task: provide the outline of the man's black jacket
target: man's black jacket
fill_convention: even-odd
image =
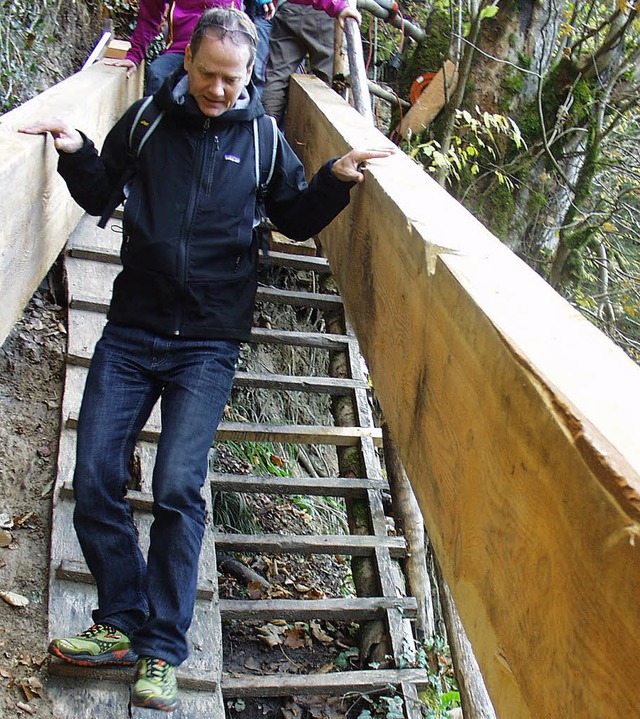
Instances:
[[[179,73],[169,77],[154,99],[166,113],[138,156],[135,176],[128,187],[124,216],[124,240],[121,251],[123,269],[116,279],[108,318],[115,323],[143,328],[160,335],[243,340],[249,338],[257,283],[258,245],[254,231],[256,188],[252,119],[265,111],[251,86],[248,97],[218,118],[205,118],[187,89],[186,76]],[[267,190],[266,207],[269,218],[285,235],[301,241],[321,231],[348,203],[351,184],[339,181],[331,172],[331,162],[324,165],[307,186],[302,165],[282,136],[280,136],[274,173]],[[75,200],[90,214],[102,215],[132,159],[129,150],[129,134],[140,100],[123,115],[107,136],[100,156],[88,138],[77,153],[60,155],[58,168]]]

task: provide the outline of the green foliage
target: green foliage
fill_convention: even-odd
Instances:
[[[441,152],[441,145],[434,139],[409,149],[410,156],[419,161],[428,172],[435,174],[444,168],[448,182],[460,182],[463,174],[467,174],[471,177],[487,173],[493,175],[499,184],[513,190],[513,181],[500,167],[501,144],[508,140],[518,149],[524,145],[518,125],[510,118],[503,115],[481,111],[477,106],[474,114],[466,110],[456,110],[456,119],[451,144],[447,153]]]

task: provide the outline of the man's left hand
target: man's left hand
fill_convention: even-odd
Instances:
[[[332,167],[333,174],[341,181],[362,183],[364,180],[363,168],[364,169],[368,160],[386,158],[396,153],[396,147],[390,147],[381,149],[356,149],[352,150],[334,163]]]

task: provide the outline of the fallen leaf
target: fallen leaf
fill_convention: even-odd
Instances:
[[[0,528],[5,529],[11,529],[13,526],[13,521],[8,513],[0,513]]]
[[[262,670],[259,662],[255,658],[249,657],[244,663],[245,668],[262,674]]]
[[[250,599],[255,600],[260,599],[264,596],[265,592],[265,587],[261,582],[257,581],[250,581],[247,586],[247,592]]]
[[[19,594],[12,592],[0,592],[0,598],[4,599],[9,605],[16,607],[23,607],[29,604],[29,600],[25,597]]]
[[[314,638],[318,640],[322,644],[326,646],[334,643],[334,639],[323,631],[320,626],[318,622],[312,621],[310,625],[311,632]]]
[[[29,687],[34,696],[41,697],[43,692],[43,686],[37,677],[32,676],[28,680]]]
[[[301,648],[305,646],[306,633],[304,629],[297,627],[286,631],[286,637],[284,643],[286,646],[292,649],[297,649]]]
[[[283,630],[270,624],[268,624],[261,627],[256,628],[256,632],[260,640],[264,642],[270,649],[283,643],[281,634]]]
[[[16,707],[26,712],[31,715],[35,715],[35,710],[30,706],[29,705],[22,702],[16,702]]]
[[[0,529],[0,547],[8,547],[12,543],[13,539],[11,533],[4,529]]]
[[[283,468],[287,466],[287,461],[275,455],[271,454],[270,457],[271,462],[276,466]]]
[[[298,583],[294,585],[295,590],[301,594],[305,594],[311,591],[311,588],[303,584]]]
[[[13,678],[13,676],[10,671],[2,667],[0,667],[0,675],[4,678]]]
[[[21,681],[19,685],[24,695],[27,702],[33,701],[34,695],[29,685],[26,681]]]

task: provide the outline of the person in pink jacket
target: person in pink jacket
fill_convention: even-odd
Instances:
[[[334,35],[334,17],[343,25],[345,18],[352,17],[360,24],[361,18],[359,12],[350,6],[348,0],[279,0],[277,11],[273,20],[269,46],[269,56],[266,73],[266,84],[262,97],[262,102],[266,112],[281,122],[285,112],[288,96],[289,79],[304,59],[308,56],[312,72],[329,84],[333,75]],[[325,11],[320,13],[313,12],[317,10]]]
[[[140,0],[139,12],[135,28],[130,38],[131,47],[124,59],[107,61],[108,64],[126,67],[128,78],[134,73],[146,55],[149,45],[160,32],[166,17],[166,44],[162,54],[151,63],[147,69],[146,84],[146,94],[153,94],[158,90],[167,75],[177,68],[183,66],[185,49],[200,16],[207,10],[213,7],[231,7],[242,10],[242,0]],[[261,2],[263,16],[268,19],[272,18],[275,8],[275,1]]]
[[[146,55],[148,47],[161,30],[166,17],[166,45],[161,55],[148,65],[146,77],[146,94],[152,94],[156,92],[170,73],[183,65],[185,49],[198,20],[204,11],[213,7],[234,7],[242,10],[242,0],[141,0],[135,28],[130,38],[131,46],[125,58],[108,60],[107,64],[126,67],[128,78],[135,72]],[[254,79],[261,90],[264,84],[264,69],[269,51],[269,33],[276,6],[276,0],[245,0],[256,5],[256,11],[250,13],[259,31],[258,55],[256,62],[262,69]],[[314,9],[323,10],[332,17],[355,17],[360,21],[358,12],[350,9],[346,0],[290,0],[301,5],[313,5]]]

